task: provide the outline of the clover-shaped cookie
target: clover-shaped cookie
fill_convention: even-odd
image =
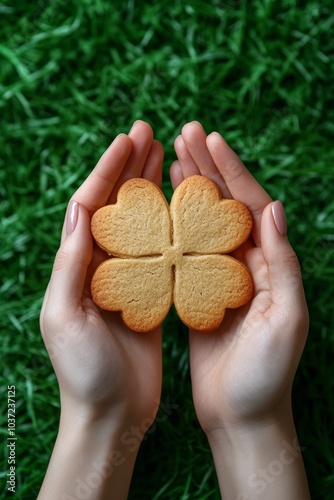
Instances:
[[[252,228],[252,218],[247,208],[237,200],[223,199],[217,186],[206,177],[195,175],[184,180],[176,189],[169,206],[161,190],[153,183],[145,179],[133,178],[124,183],[119,190],[116,203],[99,209],[92,217],[91,227],[93,236],[100,247],[112,256],[98,267],[92,279],[91,288],[93,301],[105,310],[120,311],[123,319],[129,328],[138,332],[147,332],[160,325],[166,316],[173,302],[180,319],[191,328],[200,331],[211,331],[218,327],[223,319],[226,308],[237,308],[247,303],[253,295],[252,279],[246,267],[234,258],[225,254],[233,251],[246,241]]]

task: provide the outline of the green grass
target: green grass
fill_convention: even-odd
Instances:
[[[88,0],[54,0],[37,2],[5,1],[0,4],[0,91],[1,294],[0,313],[1,339],[1,403],[6,406],[7,385],[17,385],[17,464],[18,498],[33,499],[39,490],[57,431],[59,408],[57,383],[39,334],[38,315],[58,241],[67,199],[93,167],[102,152],[119,132],[127,132],[137,117],[149,121],[165,146],[164,191],[171,196],[168,169],[174,158],[172,143],[185,121],[200,119],[207,131],[220,130],[273,198],[280,198],[286,206],[290,238],[299,256],[311,315],[310,337],[294,384],[294,412],[313,499],[332,500],[334,488],[334,461],[332,448],[334,401],[334,305],[334,203],[333,199],[334,163],[334,77],[333,5],[331,1],[263,0],[246,1],[162,0],[155,2]],[[209,448],[196,420],[191,399],[186,330],[171,313],[164,334],[165,359],[163,397],[179,406],[144,442],[137,461],[130,499],[219,499],[217,485]],[[3,446],[0,498],[5,498],[7,448]],[[1,411],[1,433],[6,437],[6,413]]]

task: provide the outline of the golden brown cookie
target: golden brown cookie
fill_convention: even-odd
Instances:
[[[101,207],[92,218],[92,233],[98,245],[112,256],[98,267],[93,277],[91,285],[92,298],[101,308],[112,311],[121,311],[124,322],[132,329],[138,332],[147,332],[159,326],[166,316],[173,302],[181,320],[191,328],[200,331],[212,331],[219,326],[224,316],[226,308],[237,308],[247,303],[253,295],[253,283],[247,268],[237,260],[224,254],[232,252],[248,239],[252,226],[252,220],[248,209],[238,201],[223,199],[217,186],[205,177],[196,175],[185,179],[175,191],[169,206],[161,190],[153,183],[144,179],[133,178],[123,184],[119,190],[116,204]]]

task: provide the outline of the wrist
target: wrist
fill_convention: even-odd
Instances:
[[[236,498],[240,500],[262,498],[262,492],[266,498],[281,498],[297,500],[309,499],[308,487],[302,459],[302,449],[299,444],[291,412],[283,414],[271,415],[247,422],[240,423],[211,431],[207,435],[215,464],[223,498]]]
[[[260,414],[247,417],[239,417],[235,416],[233,419],[224,417],[219,420],[217,425],[213,428],[209,428],[205,432],[209,441],[218,437],[226,442],[230,442],[232,446],[239,437],[251,436],[266,429],[295,429],[294,425],[292,409],[290,400],[287,400],[281,405],[272,410]]]
[[[82,447],[86,444],[91,450],[98,449],[102,451],[104,456],[113,455],[117,455],[124,458],[128,461],[130,459],[134,461],[147,429],[141,429],[141,426],[136,424],[135,418],[121,412],[111,412],[103,414],[93,409],[85,409],[82,411],[70,412],[63,409],[61,413],[58,439],[70,440],[75,447],[75,441],[80,442]],[[120,459],[120,462],[124,461]]]
[[[295,428],[292,418],[283,419],[275,416],[268,416],[265,418],[256,420],[249,422],[212,430],[207,436],[213,456],[224,460],[227,456],[231,462],[238,463],[244,461],[251,463],[257,463],[261,462],[261,457],[272,455],[273,460],[281,449],[296,447],[297,439]]]
[[[122,415],[102,415],[78,408],[76,414],[67,408],[62,410],[58,435],[50,462],[47,474],[40,493],[39,499],[80,498],[91,498],[95,500],[100,500],[111,497],[117,500],[125,500],[127,497],[135,462],[143,435],[138,433],[132,436],[130,432],[135,432],[132,427],[127,421],[123,420]]]

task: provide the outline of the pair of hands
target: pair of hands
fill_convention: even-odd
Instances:
[[[234,253],[250,270],[254,280],[255,294],[250,304],[236,310],[227,311],[223,322],[217,331],[206,334],[190,331],[190,358],[193,395],[196,412],[201,425],[208,436],[220,429],[246,425],[250,422],[266,420],[278,412],[289,411],[292,381],[307,337],[308,315],[298,262],[287,238],[284,212],[280,202],[273,202],[220,135],[215,132],[207,136],[199,122],[192,122],[185,125],[175,141],[177,160],[171,165],[170,174],[174,189],[185,177],[200,173],[214,180],[226,198],[235,198],[247,205],[254,219],[253,237]],[[61,395],[62,413],[79,413],[90,419],[98,419],[103,415],[132,425],[154,416],[159,404],[162,374],[161,328],[147,334],[135,334],[127,329],[117,313],[101,311],[90,298],[89,284],[94,270],[106,255],[93,244],[90,228],[90,218],[97,209],[116,200],[118,188],[130,177],[143,177],[160,185],[162,177],[163,147],[153,136],[152,128],[144,121],[136,121],[128,135],[122,134],[115,139],[84,183],[75,193],[68,207],[59,248],[41,312],[41,331],[58,379]]]

